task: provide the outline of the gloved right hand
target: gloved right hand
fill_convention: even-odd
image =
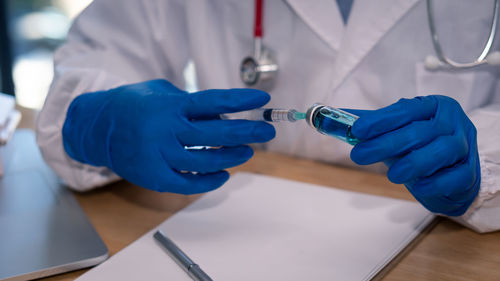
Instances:
[[[381,161],[389,167],[388,174],[389,181],[399,184],[404,184],[417,200],[425,206],[430,211],[450,216],[459,216],[464,214],[475,199],[480,189],[481,176],[480,161],[478,153],[476,129],[457,101],[447,96],[432,95],[410,99],[402,99],[387,107],[376,110],[350,110],[360,117],[352,127],[352,134],[363,141],[357,144],[351,151],[351,159],[358,164],[365,165]]]
[[[270,98],[266,92],[250,89],[210,90],[190,94],[177,88],[165,80],[153,80],[136,84],[128,85],[109,90],[80,95],[73,100],[68,110],[62,133],[64,149],[70,157],[80,162],[96,166],[106,166],[124,179],[138,185],[152,190],[188,194],[207,192],[221,186],[230,176],[224,169],[245,163],[253,154],[252,148],[244,144],[270,141],[275,135],[274,126],[260,121],[236,120],[220,120],[219,114],[230,113],[258,108],[266,104]],[[184,146],[212,146],[218,149],[187,150]]]

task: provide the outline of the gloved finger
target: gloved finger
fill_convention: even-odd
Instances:
[[[224,147],[216,149],[187,150],[181,155],[185,156],[173,161],[171,159],[168,164],[178,171],[186,171],[206,173],[216,172],[245,163],[247,161],[253,156],[253,150],[248,146],[239,146],[235,147]]]
[[[438,135],[445,135],[453,133],[453,129],[448,126],[436,126],[435,124],[436,120],[429,120],[425,121],[417,121],[398,129],[368,140],[358,143],[351,151],[351,159],[356,163],[362,165],[372,164],[378,162],[383,161],[387,159],[406,154],[427,144],[435,139]]]
[[[213,190],[223,185],[229,178],[229,174],[226,170],[213,173],[200,173],[196,174],[190,173],[183,173],[177,172],[174,181],[170,178],[161,185],[156,188],[156,191],[163,192],[169,192],[183,194],[188,195],[208,192]]]
[[[467,155],[469,151],[467,140],[462,134],[458,136],[441,136],[422,148],[412,151],[395,162],[390,167],[387,175],[390,181],[397,184],[405,183],[416,179],[430,176],[439,170],[451,166],[464,159]]]
[[[435,198],[440,198],[439,205],[425,206],[432,211],[451,216],[455,216],[462,215],[467,209],[475,197],[479,189],[475,188],[479,183],[480,177],[478,170],[477,162],[474,162],[475,157],[471,157],[474,159],[456,165],[442,170],[427,178],[420,179],[414,184],[409,187],[410,192],[418,199],[428,202],[432,202],[432,200],[438,200]]]
[[[201,119],[209,117],[214,117],[224,113],[231,113],[253,109],[261,107],[269,102],[270,98],[269,94],[263,91],[252,89],[228,89],[226,90],[208,90],[195,93],[189,95],[189,102],[184,107],[184,112],[188,118],[195,119]]]
[[[425,208],[432,212],[449,216],[458,216],[463,214],[466,210],[466,206],[468,206],[467,202],[463,201],[459,201],[457,202],[449,199],[449,198],[443,196],[439,197],[424,196],[420,197],[415,197]]]
[[[197,121],[194,121],[187,124],[187,129],[183,130],[176,135],[181,144],[187,146],[234,146],[251,143],[259,143],[266,142],[274,138],[275,134],[275,130],[273,126],[263,121],[235,120],[201,120]]]
[[[362,140],[367,140],[399,128],[415,121],[427,120],[434,116],[437,106],[437,99],[432,96],[428,96],[424,97],[418,97],[411,99],[401,99],[397,102],[389,106],[376,110],[365,112],[357,112],[362,115],[354,124],[352,128],[353,135]]]

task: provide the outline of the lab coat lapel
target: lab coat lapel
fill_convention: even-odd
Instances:
[[[339,10],[336,1],[332,0],[316,0],[312,1],[302,0],[286,0],[290,6],[305,23],[324,41],[334,50],[338,50],[340,46],[344,30],[344,24]]]
[[[401,17],[405,15],[419,0],[355,0],[351,12],[345,35],[342,41],[338,57],[335,63],[333,74],[330,94],[334,92],[337,88],[371,50]]]

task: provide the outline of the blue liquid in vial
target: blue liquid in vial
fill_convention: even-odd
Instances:
[[[331,107],[324,106],[324,107],[319,108],[313,118],[312,122],[315,128],[320,132],[327,135],[337,138],[350,144],[354,145],[360,142],[351,132],[351,128],[354,123],[358,118],[357,116]]]

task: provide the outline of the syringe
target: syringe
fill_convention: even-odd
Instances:
[[[300,112],[293,109],[262,108],[257,109],[233,113],[220,115],[221,119],[242,119],[255,121],[278,122],[283,121],[294,122],[298,120],[306,119],[306,113]],[[213,149],[217,147],[203,146],[185,146],[185,149],[190,150],[194,150]]]
[[[231,118],[229,119],[244,119],[257,121],[278,122],[283,121],[294,122],[298,120],[306,119],[306,113],[296,111],[295,109],[289,109],[267,108],[260,108],[252,110],[236,113],[228,114],[224,114],[223,119]]]
[[[321,104],[315,104],[309,108],[306,113],[299,112],[294,109],[262,108],[230,114],[227,116],[220,116],[223,118],[254,120],[255,121],[278,122],[282,121],[293,122],[303,119],[307,119],[307,124],[323,134],[337,138],[352,145],[355,145],[360,142],[351,132],[351,128],[355,122],[359,117],[348,112]]]

